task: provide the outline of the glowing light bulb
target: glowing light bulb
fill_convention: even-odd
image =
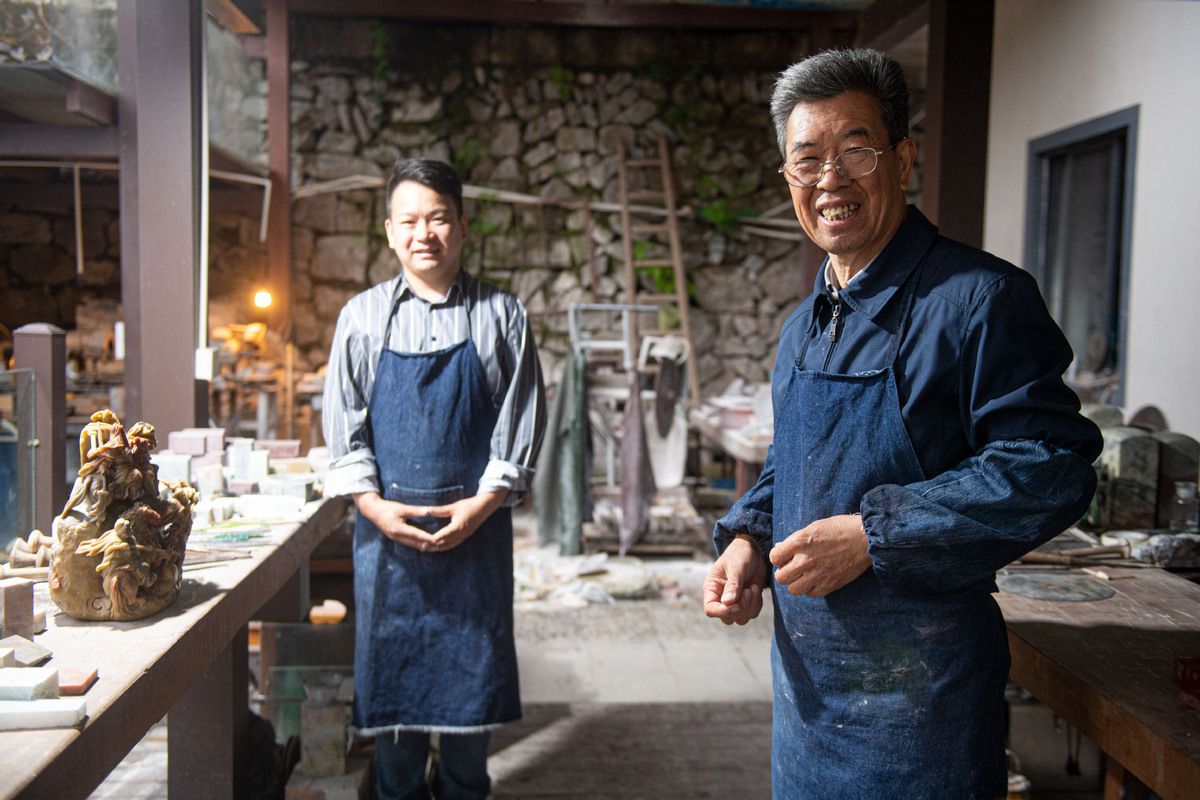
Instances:
[[[272,302],[272,297],[269,291],[261,290],[254,295],[254,303],[257,308],[266,308],[270,306]]]

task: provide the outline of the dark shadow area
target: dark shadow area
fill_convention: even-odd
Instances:
[[[525,706],[525,719],[494,733],[489,769],[493,776],[493,800],[584,798],[591,800],[660,800],[664,798],[737,798],[741,800],[764,800],[771,797],[771,704],[762,701],[743,703],[681,703]]]

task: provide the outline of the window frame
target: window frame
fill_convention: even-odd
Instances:
[[[1028,146],[1027,167],[1024,263],[1037,280],[1045,298],[1049,276],[1044,258],[1048,195],[1046,184],[1049,179],[1049,159],[1076,145],[1082,145],[1093,139],[1123,132],[1125,139],[1124,167],[1120,176],[1121,185],[1119,202],[1120,218],[1117,233],[1119,241],[1115,251],[1117,278],[1117,387],[1107,402],[1118,406],[1124,403],[1128,365],[1128,315],[1134,188],[1135,184],[1137,143],[1140,106],[1136,105],[1030,140]]]

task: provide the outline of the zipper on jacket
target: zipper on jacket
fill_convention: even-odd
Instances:
[[[832,313],[831,320],[827,335],[830,344],[827,350],[823,368],[823,371],[828,371],[830,362],[832,357],[832,353],[840,335],[840,323],[841,301],[835,293],[832,302]]]

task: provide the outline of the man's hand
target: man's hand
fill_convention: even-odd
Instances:
[[[442,506],[414,506],[384,499],[377,493],[371,492],[354,495],[356,507],[390,539],[425,552],[448,551],[458,546],[476,531],[483,522],[500,506],[507,495],[507,489],[497,492],[483,493]],[[432,534],[408,524],[409,519],[426,516],[443,517],[450,521]]]
[[[450,550],[458,546],[473,534],[503,502],[507,495],[507,489],[496,492],[484,492],[444,506],[433,507],[430,512],[433,516],[449,518],[449,522],[433,534],[431,550],[442,551]]]
[[[819,520],[794,533],[773,548],[769,560],[778,568],[774,578],[779,584],[786,585],[789,593],[795,596],[823,597],[851,582],[873,564],[868,552],[868,541],[862,525],[861,517],[857,515],[840,515]]]
[[[358,510],[386,536],[394,541],[419,550],[431,550],[435,536],[408,524],[407,520],[428,515],[435,509],[428,507],[414,506],[384,499],[377,492],[365,492],[354,495],[354,501]]]
[[[767,570],[767,562],[757,544],[748,537],[740,535],[733,540],[711,568],[704,582],[704,611],[709,616],[719,619],[727,625],[735,624],[743,625],[758,616],[763,606],[762,592]]]

